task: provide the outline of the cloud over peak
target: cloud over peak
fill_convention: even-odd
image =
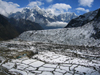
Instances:
[[[52,11],[50,12],[56,15],[57,15],[61,13],[68,12],[68,10],[72,8],[69,4],[61,3],[57,3],[55,4],[50,6],[45,10],[50,11]]]
[[[92,7],[92,2],[93,4],[94,0],[78,0],[79,4],[79,5],[84,6]]]
[[[36,6],[40,6],[44,4],[45,3],[43,3],[39,1],[34,1],[30,2],[27,6],[31,8],[32,8]]]
[[[84,11],[85,12],[89,12],[89,9],[87,9],[79,7],[80,8],[76,8],[77,12]]]
[[[40,8],[43,4],[44,6],[44,3],[40,1],[33,1],[29,2],[29,4],[25,7],[22,7],[21,9],[20,5],[17,4],[12,2],[8,2],[0,0],[0,10],[1,12],[0,13],[6,16],[11,13],[14,13],[18,11],[22,11],[23,9],[24,8],[29,7],[27,8],[33,9],[31,8],[37,7],[41,9],[45,9],[43,10],[48,11],[52,13],[53,14],[58,15],[62,13],[68,12],[68,10],[72,8],[69,4],[62,3],[58,3],[51,5],[46,8]],[[47,0],[49,2],[53,0]]]
[[[23,8],[18,8],[21,6],[17,4],[12,2],[8,2],[0,0],[0,14],[2,14],[6,16],[8,16],[8,14],[12,12],[21,11],[22,9]]]

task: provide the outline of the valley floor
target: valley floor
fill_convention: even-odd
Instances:
[[[34,42],[16,41],[8,41],[6,42],[0,42],[0,75],[100,75],[100,47],[93,47],[75,46],[71,46],[56,44],[42,43],[38,42]]]

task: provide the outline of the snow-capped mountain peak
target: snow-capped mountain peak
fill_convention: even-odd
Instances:
[[[47,11],[38,7],[38,6],[35,7],[31,9],[27,8],[25,8],[21,11],[23,12],[18,12],[10,14],[9,17],[10,19],[12,17],[18,20],[20,19],[24,19],[29,20],[33,22],[39,23],[44,29],[48,29],[46,28],[51,29],[47,26],[48,24],[49,23],[56,22],[60,21],[58,22],[66,22],[66,26],[68,22],[72,19],[77,17],[77,15],[73,13],[70,13],[70,12],[58,15],[55,15],[50,12],[52,11]],[[59,27],[62,27],[62,23],[61,26]]]

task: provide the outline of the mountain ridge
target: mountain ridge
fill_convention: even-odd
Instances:
[[[0,40],[7,40],[12,39],[16,37],[20,34],[25,31],[32,30],[42,30],[43,28],[38,24],[37,23],[26,20],[23,19],[17,20],[13,18],[8,18],[0,14]]]
[[[88,14],[87,13],[79,16],[79,17],[76,18],[71,20],[67,26],[64,28],[69,28],[78,27],[82,26],[90,22],[94,22],[93,25],[95,32],[95,34],[90,35],[92,36],[96,39],[100,39],[100,22],[99,24],[100,18],[100,8],[94,11],[88,12],[91,13],[89,18],[88,16],[85,20],[83,19],[82,21],[81,19],[86,17],[84,16]],[[79,24],[79,22],[80,22],[80,23]]]
[[[68,12],[64,14],[56,15],[54,15],[50,12],[43,10],[39,8],[34,8],[32,9],[26,8],[25,7],[22,11],[22,12],[11,13],[9,16],[10,19],[12,17],[18,20],[21,19],[29,20],[33,22],[39,23],[39,24],[45,29],[49,28],[47,26],[48,23],[56,22],[57,21],[62,22],[66,22],[66,24],[72,19],[77,17],[78,16],[74,13],[68,13]]]
[[[89,22],[94,20],[96,17],[100,9],[97,9],[97,10],[89,12],[79,16],[79,17],[76,18],[71,20],[65,28],[73,27],[77,27],[82,26]],[[80,23],[79,24],[79,22],[80,22]]]
[[[29,20],[21,19],[17,20],[13,18],[10,18],[9,21],[12,25],[14,25],[18,32],[21,33],[25,31],[32,30],[43,30],[43,29],[38,23],[32,22]]]

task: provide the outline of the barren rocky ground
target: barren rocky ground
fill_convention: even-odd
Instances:
[[[72,46],[57,44],[53,44],[37,42],[33,42],[17,41],[7,41],[5,42],[0,42],[0,75],[100,75],[100,47],[96,47],[92,46],[93,47],[83,46]]]

